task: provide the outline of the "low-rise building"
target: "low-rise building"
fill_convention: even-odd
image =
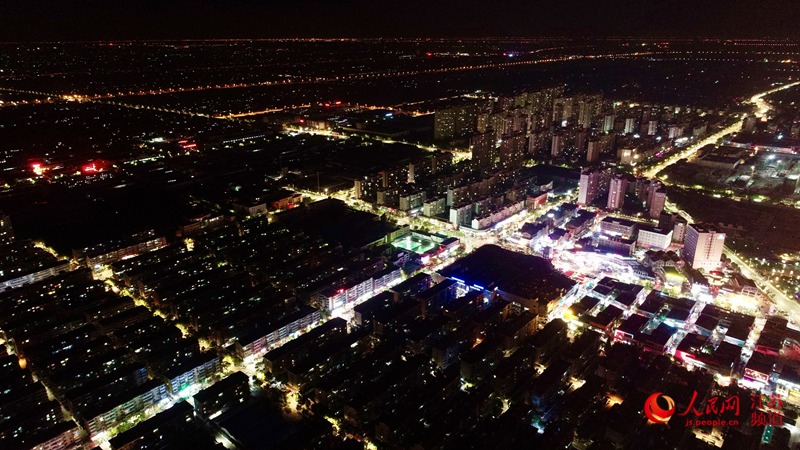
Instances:
[[[638,233],[637,240],[637,245],[646,248],[656,248],[662,250],[666,250],[671,245],[673,236],[673,229],[663,230],[649,226],[641,226]]]
[[[626,237],[635,237],[638,229],[638,223],[625,219],[610,217],[605,217],[600,223],[600,231],[604,234],[611,236]]]

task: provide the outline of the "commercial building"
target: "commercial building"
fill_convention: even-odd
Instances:
[[[478,215],[474,216],[469,224],[471,229],[484,229],[501,221],[521,211],[525,208],[525,200],[497,207]]]
[[[499,296],[505,300],[516,303],[531,310],[543,321],[557,305],[559,301],[576,283],[553,269],[549,262],[539,257],[526,255],[503,249],[493,245],[484,245],[472,253],[442,270],[441,274],[459,282],[464,286],[475,286],[479,289],[495,290]]]
[[[635,249],[636,243],[636,238],[629,238],[618,236],[613,236],[601,235],[598,240],[597,245],[599,249],[626,256],[632,255]]]
[[[324,310],[329,311],[337,311],[343,308],[349,309],[361,302],[372,296],[375,292],[395,284],[401,280],[401,269],[397,267],[389,267],[380,271],[373,275],[359,278],[347,283],[333,285],[315,295],[312,300],[313,304],[317,305]]]

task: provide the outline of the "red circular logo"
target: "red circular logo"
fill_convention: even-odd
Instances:
[[[675,412],[675,407],[673,399],[669,396],[663,395],[663,397],[666,401],[668,406],[665,410],[658,405],[658,399],[662,392],[656,392],[647,398],[644,404],[644,412],[649,421],[658,424],[663,424],[667,423]]]

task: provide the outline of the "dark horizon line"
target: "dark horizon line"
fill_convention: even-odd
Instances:
[[[229,41],[246,42],[320,41],[404,41],[413,40],[446,42],[450,41],[515,40],[535,39],[540,40],[587,40],[608,41],[638,39],[649,41],[655,41],[664,40],[686,42],[699,41],[784,41],[800,43],[800,37],[778,37],[774,36],[752,37],[706,36],[700,37],[668,36],[629,35],[587,36],[546,35],[510,35],[506,36],[455,36],[443,37],[421,36],[388,37],[333,37],[311,36],[277,37],[266,38],[262,37],[237,37],[225,38],[221,37],[205,38],[135,38],[85,39],[11,40],[0,40],[0,44],[33,44],[74,43],[107,43],[164,42],[225,42]]]

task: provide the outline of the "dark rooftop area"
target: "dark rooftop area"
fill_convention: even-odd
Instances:
[[[576,283],[553,269],[549,262],[539,257],[522,254],[506,250],[494,245],[486,245],[447,267],[441,270],[441,274],[445,276],[463,280],[470,284],[477,284],[489,290],[497,288],[519,297],[530,299],[537,299],[546,302],[558,297],[566,290],[572,287]]]

